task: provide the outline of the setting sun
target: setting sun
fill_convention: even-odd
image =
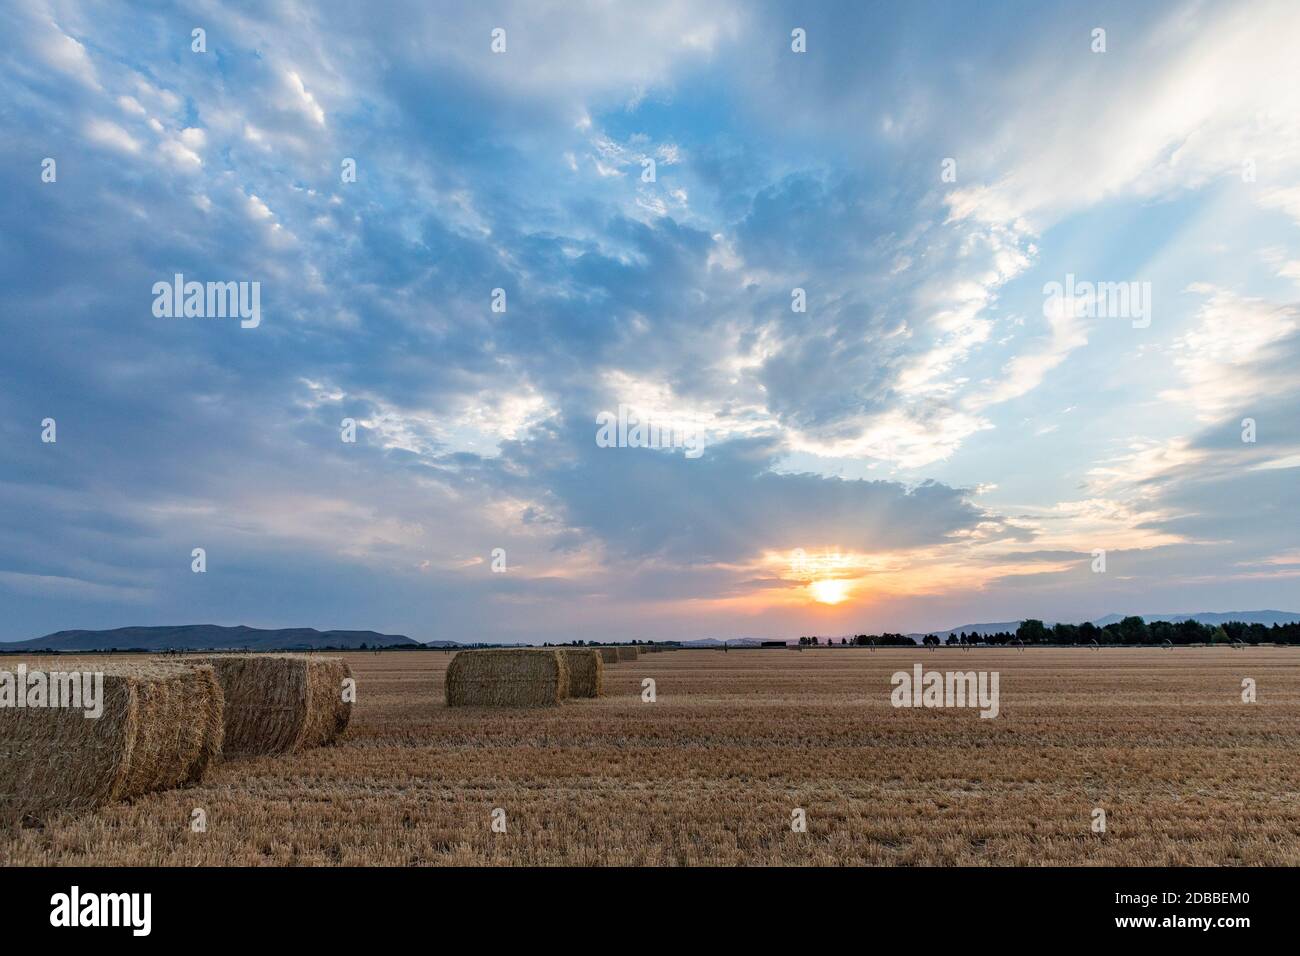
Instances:
[[[822,579],[812,582],[809,586],[809,592],[816,601],[830,605],[837,604],[845,600],[848,595],[850,585],[849,581],[834,579]]]

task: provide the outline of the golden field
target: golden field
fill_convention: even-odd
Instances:
[[[229,760],[213,766],[202,786],[159,793],[94,813],[52,819],[45,827],[0,831],[0,863],[11,865],[835,865],[1109,864],[1126,865],[1300,864],[1300,648],[1133,650],[839,649],[678,651],[605,666],[605,697],[541,710],[448,709],[442,684],[450,655],[437,652],[348,653],[359,698],[342,744],[287,756]],[[980,719],[976,710],[894,709],[890,704],[890,675],[918,663],[935,670],[996,670],[1000,675],[1001,711],[996,719]],[[1241,684],[1246,676],[1257,681],[1258,703],[1242,703]],[[791,832],[792,809],[807,810],[807,833]],[[1091,832],[1094,807],[1107,811],[1107,833]],[[656,680],[657,702],[642,702],[641,681]],[[190,831],[195,807],[207,813],[207,832]],[[506,833],[491,829],[493,809],[505,809]],[[65,656],[43,666],[71,669]]]

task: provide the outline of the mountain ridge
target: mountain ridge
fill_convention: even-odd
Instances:
[[[133,626],[104,630],[76,629],[59,631],[29,640],[0,643],[0,651],[81,651],[134,650],[160,651],[179,650],[283,650],[407,646],[419,647],[420,643],[403,635],[387,635],[372,631],[335,630],[321,631],[311,628],[262,629],[245,626],[203,625]]]

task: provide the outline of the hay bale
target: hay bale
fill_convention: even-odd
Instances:
[[[212,760],[222,752],[222,690],[212,669],[169,662],[67,661],[50,668],[29,666],[29,670],[103,673],[101,716],[87,719],[84,709],[61,707],[0,708],[0,822],[41,820],[58,811],[92,811],[110,803],[156,791],[200,782]]]
[[[590,649],[572,649],[565,648],[559,650],[564,658],[568,669],[569,697],[578,698],[596,698],[601,696],[603,685],[603,660],[600,652]]]
[[[343,681],[351,676],[350,668],[341,658],[288,654],[229,654],[186,659],[190,662],[211,665],[224,693],[224,753],[239,756],[289,753],[332,743],[347,729],[353,704],[343,700]]]
[[[490,706],[523,707],[556,706],[569,692],[569,673],[565,655],[551,649],[493,649],[460,651],[451,660],[446,675],[445,691],[448,706]]]
[[[614,647],[601,647],[597,649],[600,653],[603,663],[610,664],[618,663],[619,659],[618,649]]]
[[[620,645],[617,649],[619,661],[628,661],[638,659],[638,650],[636,646],[628,645]]]

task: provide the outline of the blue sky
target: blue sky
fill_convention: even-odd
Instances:
[[[1300,271],[1300,13],[1292,3],[1049,4],[484,3],[318,9],[293,3],[161,5],[125,18],[91,3],[31,3],[0,13],[0,285],[6,349],[0,352],[0,639],[28,638],[61,628],[188,623],[371,628],[427,639],[689,638],[930,629],[974,621],[1272,607],[1298,610]],[[196,282],[260,282],[262,322],[154,316],[152,286],[179,273]],[[600,446],[596,415],[618,409],[700,434],[706,450]],[[1067,277],[1150,290],[1149,319],[1088,300],[1053,304],[1044,287]],[[341,441],[342,419],[358,422],[356,443]]]

